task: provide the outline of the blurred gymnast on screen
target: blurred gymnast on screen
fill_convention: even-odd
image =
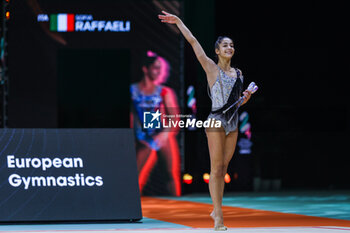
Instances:
[[[163,114],[175,115],[179,114],[179,108],[176,95],[172,89],[161,84],[165,82],[167,78],[169,65],[167,61],[163,58],[148,50],[142,61],[142,67],[143,77],[140,82],[133,83],[130,88],[132,103],[131,127],[134,128],[136,139],[137,164],[139,173],[139,183],[141,195],[143,194],[144,188],[149,181],[150,175],[157,162],[159,154],[165,160],[169,176],[169,180],[167,190],[172,195],[181,196],[180,166],[180,158],[178,145],[176,137],[178,129],[174,128],[165,130],[161,128],[143,128],[144,116],[144,112],[159,112]],[[164,177],[159,178],[164,180]]]
[[[228,165],[233,156],[236,145],[238,132],[237,128],[238,122],[238,114],[236,110],[239,106],[234,105],[240,99],[243,88],[243,78],[242,73],[239,69],[231,67],[231,60],[235,51],[233,41],[228,37],[219,37],[215,43],[215,52],[218,60],[217,65],[212,59],[208,58],[198,41],[180,19],[176,16],[163,11],[163,15],[158,16],[162,22],[176,25],[186,39],[191,45],[198,60],[206,73],[208,84],[210,88],[212,103],[212,110],[208,118],[212,118],[221,121],[221,128],[206,128],[206,135],[207,135],[211,166],[209,184],[209,189],[213,205],[213,210],[210,215],[214,221],[214,229],[217,231],[223,231],[227,230],[223,222],[222,202],[224,190],[224,177],[227,172]],[[251,92],[247,90],[243,92],[242,106],[250,99]]]

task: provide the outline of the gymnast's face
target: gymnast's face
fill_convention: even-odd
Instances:
[[[230,38],[226,37],[221,41],[221,43],[219,45],[219,49],[215,49],[215,51],[219,58],[220,57],[226,59],[231,59],[234,54],[235,51],[233,42]]]
[[[159,77],[161,69],[161,61],[160,63],[159,59],[156,59],[153,64],[151,64],[148,68],[144,67],[144,71],[151,80],[154,81]]]

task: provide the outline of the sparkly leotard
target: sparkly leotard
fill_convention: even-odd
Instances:
[[[218,66],[219,72],[217,79],[211,88],[212,110],[208,117],[209,118],[213,118],[216,120],[220,120],[225,131],[226,135],[233,131],[237,130],[238,122],[238,113],[234,111],[236,110],[237,106],[230,108],[225,114],[223,111],[230,107],[234,103],[240,98],[243,88],[243,77],[239,69],[235,69],[238,77],[234,78],[229,76]],[[233,118],[230,120],[231,116]]]

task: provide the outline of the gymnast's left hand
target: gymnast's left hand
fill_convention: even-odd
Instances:
[[[248,100],[249,102],[249,100],[251,96],[251,92],[247,90],[246,89],[243,93],[243,96],[244,100],[242,104],[243,106]]]

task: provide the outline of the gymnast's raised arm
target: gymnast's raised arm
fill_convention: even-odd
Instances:
[[[207,75],[208,79],[211,79],[211,77],[216,77],[217,71],[217,67],[213,60],[208,57],[207,56],[204,51],[202,47],[197,40],[192,34],[190,31],[178,17],[169,13],[163,11],[161,12],[165,15],[160,15],[158,16],[161,21],[162,22],[172,24],[176,24],[179,29],[185,38],[191,45],[194,51],[197,58]],[[212,80],[208,80],[209,83],[213,82]]]

